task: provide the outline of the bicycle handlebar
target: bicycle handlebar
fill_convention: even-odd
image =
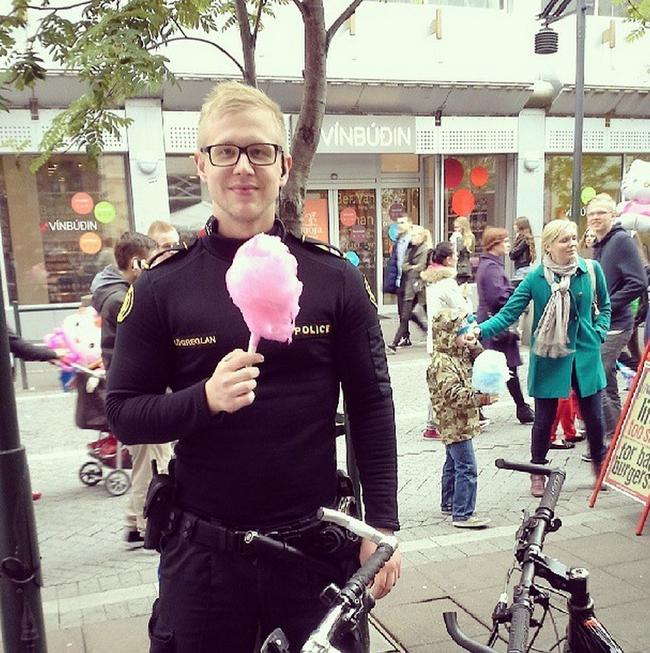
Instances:
[[[332,641],[349,625],[354,623],[355,616],[362,613],[367,605],[371,608],[374,603],[371,595],[366,595],[366,590],[377,574],[394,553],[395,549],[391,544],[384,542],[379,545],[377,549],[366,561],[357,572],[352,575],[346,584],[337,594],[333,606],[302,648],[302,653],[328,653],[338,650],[333,648]]]
[[[396,537],[388,535],[376,529],[364,522],[342,512],[327,508],[320,508],[317,513],[317,518],[323,521],[328,521],[336,524],[363,538],[371,541],[378,545],[385,544],[390,545],[395,550],[399,544]]]
[[[337,635],[354,622],[356,616],[364,612],[364,608],[372,607],[374,600],[366,591],[377,574],[391,557],[399,545],[396,537],[386,534],[353,517],[327,508],[321,508],[318,512],[318,517],[322,520],[331,522],[341,526],[356,534],[377,544],[377,549],[351,577],[342,589],[335,596],[332,607],[302,648],[302,653],[327,653],[336,651],[332,644]]]
[[[537,474],[546,476],[550,476],[552,469],[546,466],[529,463],[516,462],[512,461],[507,461],[503,458],[495,459],[495,466],[500,469],[506,469],[516,471],[520,471],[532,474]]]
[[[447,631],[453,640],[463,648],[473,653],[494,653],[494,649],[467,637],[460,629],[458,625],[457,616],[457,612],[443,612],[443,617]]]

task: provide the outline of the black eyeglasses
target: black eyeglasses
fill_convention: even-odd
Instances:
[[[211,164],[217,167],[227,167],[236,165],[241,157],[242,153],[245,153],[250,163],[256,166],[270,166],[276,162],[278,153],[283,153],[283,148],[277,144],[267,143],[254,143],[245,147],[241,147],[231,144],[215,144],[200,148],[201,153],[207,153]]]

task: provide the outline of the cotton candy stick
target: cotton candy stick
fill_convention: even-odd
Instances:
[[[233,262],[226,274],[226,285],[233,302],[241,311],[245,322],[251,334],[248,347],[248,352],[255,352],[261,338],[290,343],[293,335],[296,317],[299,311],[299,299],[304,285],[297,279],[297,261],[283,242],[277,237],[259,233],[242,245],[234,256]]]

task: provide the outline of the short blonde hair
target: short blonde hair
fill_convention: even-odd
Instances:
[[[199,148],[212,144],[207,142],[210,125],[222,114],[248,110],[267,109],[270,113],[275,127],[277,142],[286,152],[287,146],[287,135],[282,111],[279,105],[261,91],[255,88],[236,81],[218,83],[207,96],[202,106],[199,122],[197,143]]]
[[[547,245],[549,245],[559,236],[562,231],[569,230],[573,231],[577,236],[577,225],[569,219],[562,218],[560,219],[555,219],[546,224],[542,232],[541,240],[543,249],[545,249]]]
[[[411,240],[418,236],[422,236],[424,244],[431,250],[433,246],[433,239],[430,231],[422,226],[420,225],[413,225],[411,232]]]
[[[147,235],[157,241],[158,236],[174,231],[177,232],[176,227],[171,223],[160,220],[154,220],[150,225],[147,232]]]
[[[616,214],[616,203],[611,196],[607,193],[599,193],[586,203],[586,209],[587,211],[592,203],[596,203],[606,205],[612,213]]]

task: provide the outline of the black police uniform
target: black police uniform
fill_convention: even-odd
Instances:
[[[329,578],[291,562],[241,554],[241,542],[221,539],[211,547],[201,526],[218,524],[232,530],[291,531],[293,525],[315,514],[317,507],[334,505],[336,492],[335,414],[341,385],[344,393],[363,491],[366,521],[376,527],[398,530],[396,448],[392,392],[377,314],[361,273],[346,260],[290,235],[277,220],[269,234],[280,236],[298,261],[298,276],[304,286],[292,344],[262,340],[257,350],[264,355],[253,404],[231,414],[210,415],[203,386],[221,359],[234,348],[246,349],[249,334],[240,312],[229,297],[224,277],[241,242],[218,235],[216,219],[209,221],[213,230],[188,249],[141,275],[123,305],[108,385],[107,416],[118,439],[128,444],[178,440],[175,501],[180,513],[177,526],[165,545],[161,561],[159,612],[152,624],[152,651],[251,651],[259,622],[263,639],[274,627],[282,627],[297,651],[325,612],[317,597]],[[348,556],[339,566],[348,574],[350,564],[359,565]]]

